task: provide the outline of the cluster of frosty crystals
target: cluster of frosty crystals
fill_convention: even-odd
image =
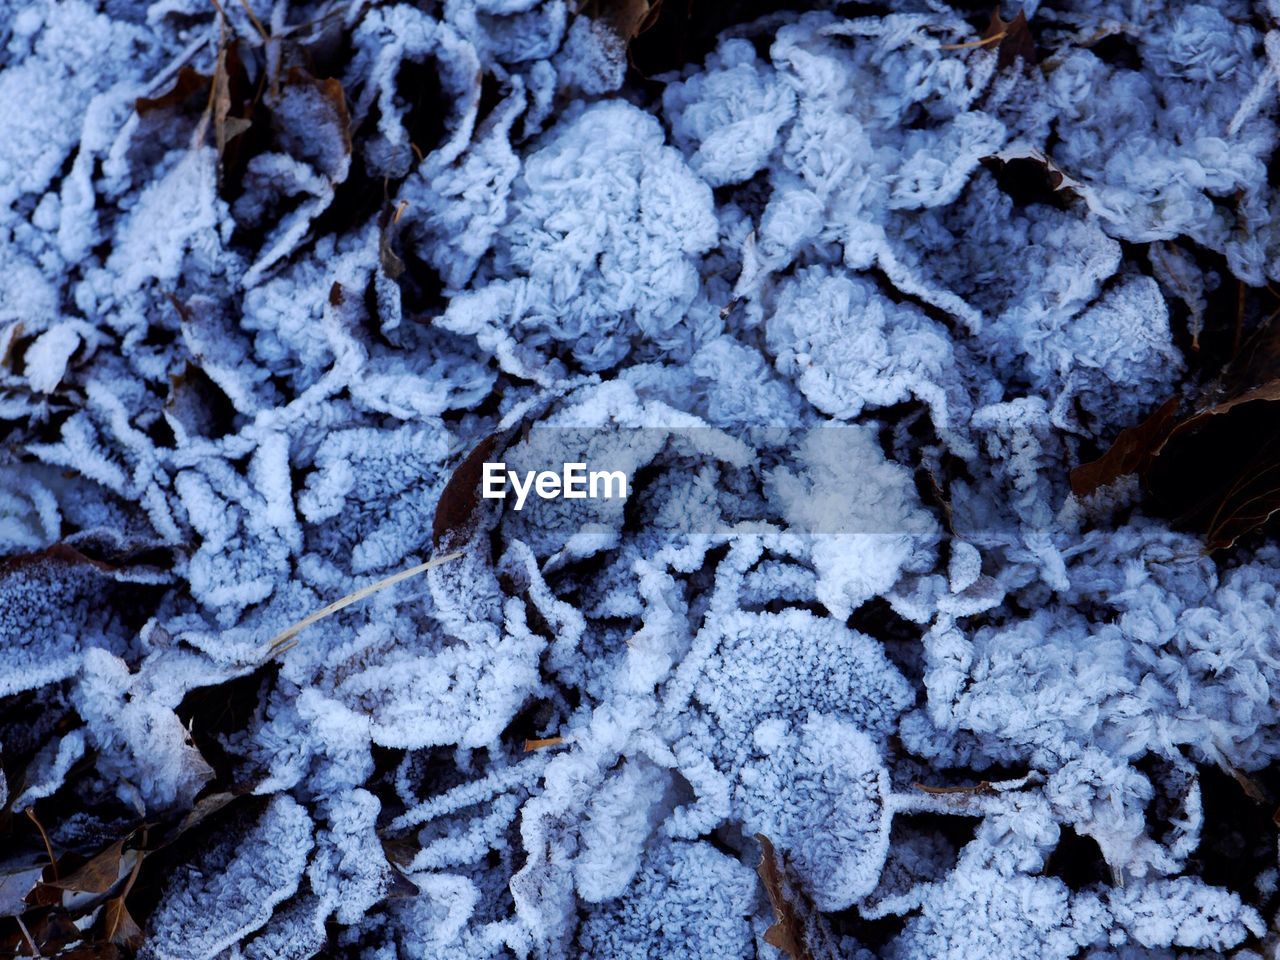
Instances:
[[[1182,374],[1167,303],[1181,297],[1190,315],[1217,284],[1280,280],[1277,190],[1268,177],[1280,35],[1265,32],[1278,12],[1245,4],[1027,3],[1043,62],[1009,65],[944,3],[905,3],[876,16],[791,12],[728,28],[706,60],[633,90],[617,39],[561,0],[451,0],[442,4],[275,3],[261,34],[243,5],[133,0],[0,3],[0,103],[0,192],[0,551],[34,555],[59,540],[121,557],[168,550],[162,569],[83,564],[58,553],[5,568],[0,590],[0,696],[27,694],[71,713],[74,729],[5,730],[36,758],[0,795],[16,809],[77,792],[85,810],[109,797],[148,820],[181,814],[214,777],[178,717],[192,692],[252,676],[257,708],[218,740],[256,801],[223,825],[203,858],[174,872],[147,923],[147,955],[158,958],[313,956],[327,942],[362,957],[769,957],[770,906],[755,877],[756,832],[772,838],[805,902],[815,956],[1092,958],[1255,957],[1272,948],[1276,867],[1216,887],[1200,874],[1232,827],[1206,821],[1199,781],[1215,767],[1245,777],[1280,757],[1279,554],[1270,548],[1217,563],[1163,524],[1071,498],[1064,479],[1079,450],[1142,418]],[[662,435],[632,457],[645,479],[633,512],[586,536],[563,511],[535,524],[487,511],[460,541],[461,558],[320,624],[265,668],[267,639],[315,608],[429,556],[435,508],[458,461],[483,438],[533,419]],[[286,82],[263,84],[271,118],[231,195],[200,111],[137,109],[172,86],[184,66],[209,74],[228,34]],[[992,158],[1033,158],[1070,178],[1071,190],[1028,202],[1003,191]],[[954,532],[918,482],[946,459],[968,476],[967,526]],[[1066,883],[1050,866],[1068,831],[1096,842],[1099,879]],[[864,528],[821,534],[811,492],[833,488]],[[289,72],[289,58],[330,64],[348,111]],[[121,592],[142,583],[158,598],[140,624],[118,612]],[[435,142],[423,142],[414,89],[438,92]],[[764,457],[741,437],[763,429],[790,439]],[[929,794],[913,788],[1001,780],[998,790]],[[1196,249],[1222,257],[1229,275],[1197,268]],[[822,438],[841,426],[845,457]],[[563,738],[528,753],[525,738]]]

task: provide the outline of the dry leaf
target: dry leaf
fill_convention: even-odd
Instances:
[[[119,840],[109,846],[72,873],[60,879],[48,881],[44,885],[72,892],[98,894],[105,893],[121,879],[123,855],[124,840]]]
[[[595,0],[580,7],[579,13],[585,12],[593,19],[605,23],[619,38],[625,46],[629,45],[635,38],[654,26],[661,12],[663,0]]]
[[[484,438],[463,460],[455,469],[446,484],[438,501],[433,520],[433,541],[437,548],[456,548],[467,542],[474,531],[475,517],[480,504],[480,487],[484,463],[502,452],[506,445],[509,433],[496,433]]]
[[[133,950],[139,949],[143,939],[142,931],[127,909],[123,895],[109,900],[104,904],[102,917],[103,937],[107,942]]]
[[[328,122],[338,131],[347,154],[351,154],[352,146],[350,117],[344,90],[340,81],[332,77],[319,79],[294,66],[289,71],[286,82],[287,86],[312,89],[317,95],[319,99],[327,108],[329,115]]]
[[[757,872],[766,891],[775,916],[775,922],[767,930],[764,937],[765,942],[784,952],[792,960],[815,960],[805,941],[803,918],[790,897],[781,862],[770,840],[762,834],[756,834],[756,839],[761,846],[762,856]]]
[[[1078,496],[1087,495],[1125,475],[1144,473],[1171,430],[1178,405],[1177,397],[1171,397],[1139,425],[1122,430],[1106,453],[1099,459],[1076,467],[1070,474],[1071,489]]]
[[[1191,414],[1175,420],[1176,399],[1170,399],[1144,422],[1121,432],[1106,455],[1071,472],[1071,488],[1078,494],[1086,494],[1128,472],[1140,476],[1150,511],[1172,518],[1181,527],[1203,533],[1208,550],[1230,548],[1244,535],[1264,526],[1280,514],[1280,388],[1280,329],[1266,327],[1253,336],[1216,384],[1205,391]]]
[[[523,752],[530,752],[562,744],[565,739],[561,736],[554,736],[552,737],[537,739],[525,739],[523,746]]]
[[[982,158],[983,163],[997,172],[1006,168],[1015,169],[1021,164],[1038,170],[1043,178],[1045,185],[1050,193],[1060,192],[1069,195],[1083,196],[1088,190],[1085,184],[1066,173],[1043,151],[1024,142],[1020,142],[1011,145],[992,155]]]
[[[997,70],[1015,64],[1020,58],[1027,66],[1036,64],[1035,43],[1030,31],[1024,10],[1020,9],[1013,20],[1006,22],[1001,17],[998,4],[992,14],[991,21],[982,35],[982,41],[988,44],[997,43]]]
[[[405,263],[395,250],[392,242],[390,221],[388,216],[379,234],[379,259],[384,273],[390,280],[396,280],[405,272]]]
[[[201,73],[189,66],[184,66],[180,70],[172,86],[169,90],[154,97],[140,97],[135,100],[135,110],[141,115],[160,110],[181,106],[197,94],[203,94],[208,90],[213,78]]]
[[[224,25],[222,39],[219,46],[213,79],[212,106],[216,149],[219,160],[223,158],[228,142],[246,131],[252,124],[247,117],[232,115],[232,68],[240,67],[234,46],[228,43]]]

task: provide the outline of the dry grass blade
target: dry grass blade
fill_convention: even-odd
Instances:
[[[991,44],[1001,42],[1007,35],[1006,31],[1002,31],[985,38],[961,43],[940,45],[937,49],[945,51],[951,51],[976,48],[987,46]]]
[[[247,0],[239,0],[240,4],[245,11],[254,29],[258,34],[263,43],[271,42],[272,36],[257,16]]]
[[[525,739],[523,747],[523,751],[527,753],[537,750],[560,745],[564,742],[563,736],[554,736],[552,737],[537,739]]]
[[[973,785],[933,786],[920,783],[913,783],[913,788],[927,794],[940,796],[945,795],[959,795],[992,794],[996,792],[991,782],[985,780]]]
[[[307,627],[379,591],[462,556],[462,551],[456,551],[430,560],[385,578],[349,594],[313,613],[277,634],[267,645],[267,656],[272,657],[290,648],[295,637]]]
[[[42,956],[31,934],[21,916],[15,916],[14,918],[24,939],[31,952],[31,956],[36,957]]]
[[[25,809],[26,815],[36,827],[44,844],[50,863],[51,874],[56,881],[59,877],[57,862],[50,840],[47,833],[35,813],[34,806]]]

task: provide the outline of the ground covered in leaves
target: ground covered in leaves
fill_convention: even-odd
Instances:
[[[1269,520],[1280,507],[1280,240],[1276,113],[1280,4],[1083,1],[997,9],[974,2],[723,4],[688,0],[423,0],[0,0],[0,953],[87,958],[668,958],[1156,960],[1273,957],[1280,941],[1276,811],[1280,789],[1280,555]],[[632,475],[632,495],[583,520],[565,501],[518,513],[475,495],[480,462],[536,463],[546,429],[576,454]],[[433,557],[431,568],[280,638],[311,612]]]

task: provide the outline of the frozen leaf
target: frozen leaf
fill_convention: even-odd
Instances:
[[[798,883],[820,911],[843,910],[872,891],[877,883],[889,847],[888,777],[873,742],[851,724],[813,713],[805,724],[792,725],[783,720],[765,720],[753,733],[754,758],[744,766],[734,795],[742,806],[744,829],[777,837],[777,844],[788,853]]]
[[[662,956],[695,956],[709,960],[737,960],[752,953],[753,939],[746,919],[752,911],[758,885],[749,867],[716,849],[711,843],[678,841],[654,846],[647,854],[630,888],[617,900],[588,907],[578,935],[585,955],[630,960]]]
[[[283,794],[273,799],[254,825],[239,835],[224,836],[192,864],[182,866],[170,881],[160,903],[148,921],[147,948],[157,960],[209,960],[267,922],[275,905],[293,895],[299,887],[307,857],[313,845],[311,820],[302,806]]]

